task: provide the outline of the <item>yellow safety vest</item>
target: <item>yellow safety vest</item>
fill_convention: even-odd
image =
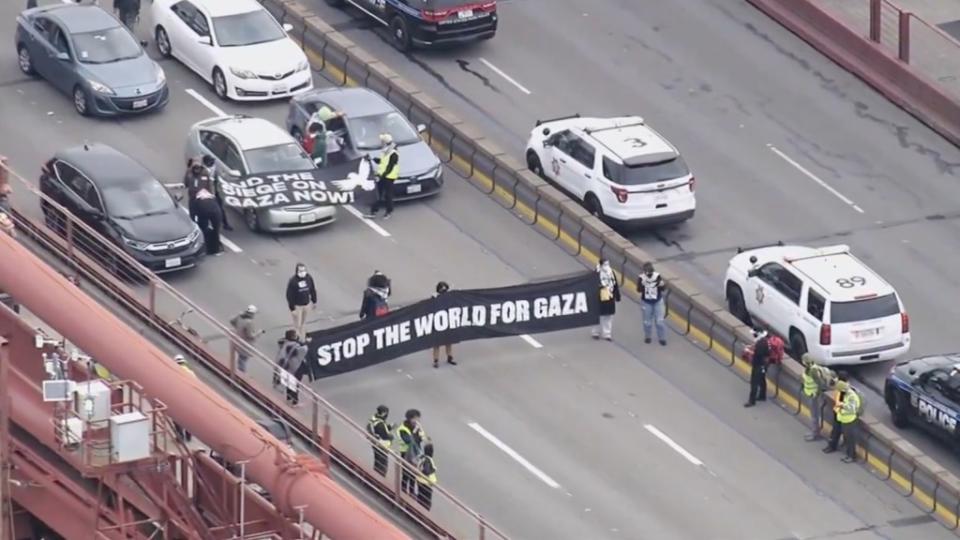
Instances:
[[[841,424],[848,424],[854,422],[857,418],[857,414],[860,404],[860,396],[854,391],[848,389],[846,392],[843,400],[836,412],[837,421]]]
[[[421,473],[418,477],[418,483],[424,484],[435,485],[437,482],[436,467],[435,462],[433,458],[429,456],[424,456],[420,469],[421,469]],[[428,474],[424,474],[423,469],[423,463],[429,462],[431,466],[432,473]]]
[[[98,363],[94,363],[94,371],[97,377],[104,380],[109,381],[112,379],[112,375],[109,370],[102,365]]]
[[[374,415],[369,421],[367,427],[368,431],[373,437],[377,439],[377,443],[385,448],[389,448],[391,443],[391,439],[381,439],[377,434],[375,429],[378,424],[385,424],[384,420],[378,416]]]
[[[184,364],[181,364],[180,367],[186,372],[190,375],[196,378],[196,375],[191,368]]]
[[[397,429],[397,435],[398,449],[399,453],[404,454],[409,450],[410,446],[403,439],[402,434],[407,433],[412,441],[413,433],[405,424],[401,424]]]
[[[802,377],[802,384],[803,394],[808,397],[812,397],[818,394],[819,387],[818,383],[810,373],[812,371],[811,367],[804,370]]]
[[[391,156],[397,154],[396,148],[392,148],[385,152],[381,155],[377,173],[378,177],[386,178],[387,180],[394,181],[399,177],[399,158],[396,165],[388,174],[387,172],[387,167],[390,161]]]

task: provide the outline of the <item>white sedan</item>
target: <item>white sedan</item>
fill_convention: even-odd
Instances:
[[[249,101],[285,98],[312,89],[312,76],[306,55],[287,35],[291,25],[281,25],[256,0],[154,0],[150,6],[157,48],[163,56],[176,58],[211,84],[217,95],[223,99]]]

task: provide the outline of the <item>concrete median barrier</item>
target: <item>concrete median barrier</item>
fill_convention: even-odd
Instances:
[[[524,169],[517,159],[490,140],[476,127],[463,120],[359,48],[348,39],[292,0],[260,0],[282,22],[294,24],[293,38],[302,44],[314,67],[336,83],[374,88],[405,113],[413,123],[428,126],[426,137],[443,161],[469,179],[478,188],[591,267],[602,257],[610,260],[628,296],[639,302],[634,284],[644,262],[654,259],[555,188]],[[960,143],[960,107],[896,59],[828,17],[805,0],[748,0],[793,30],[803,34],[835,60],[880,89],[888,97],[954,141]],[[862,420],[859,456],[879,478],[890,482],[951,529],[960,526],[960,480],[867,414]],[[668,284],[667,303],[670,322],[696,344],[745,379],[750,370],[741,357],[744,347],[753,341],[749,329],[727,311],[683,279],[666,264],[657,265]],[[789,360],[781,369],[772,370],[768,377],[769,392],[788,413],[808,419],[811,414],[801,400],[800,366]],[[825,410],[825,422],[832,418],[831,410]]]

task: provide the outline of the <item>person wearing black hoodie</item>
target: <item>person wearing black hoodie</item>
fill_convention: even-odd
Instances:
[[[295,273],[289,280],[286,289],[286,298],[292,317],[297,339],[302,342],[306,340],[305,326],[308,310],[312,304],[312,309],[316,309],[317,295],[313,278],[307,271],[306,266],[302,263],[297,263]]]
[[[388,277],[377,270],[368,280],[366,289],[364,291],[359,316],[361,320],[371,319],[385,315],[389,312],[389,307],[388,300],[391,290],[391,283]]]
[[[457,365],[452,356],[452,343],[447,342],[442,345],[444,347],[447,359],[447,363],[451,365]],[[441,344],[437,344],[432,347],[433,368],[439,368],[439,356]],[[435,298],[440,296],[448,292],[450,287],[446,282],[442,281],[437,284]]]

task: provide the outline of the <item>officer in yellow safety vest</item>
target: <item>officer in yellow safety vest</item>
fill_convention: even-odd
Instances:
[[[415,495],[416,485],[414,474],[409,468],[416,470],[423,450],[422,445],[427,441],[427,437],[420,424],[420,412],[414,408],[405,412],[405,420],[396,430],[397,435],[398,451],[409,466],[403,469],[401,485],[402,491],[411,495]]]
[[[836,391],[834,409],[834,420],[830,440],[827,446],[823,449],[823,453],[831,453],[837,450],[841,434],[843,435],[846,454],[842,461],[848,464],[856,460],[856,426],[862,403],[862,399],[858,392],[851,387],[845,374],[841,374],[836,384]]]
[[[383,145],[384,149],[379,159],[376,184],[377,199],[371,207],[369,213],[364,217],[375,218],[381,206],[385,207],[386,212],[383,218],[389,218],[392,214],[394,208],[393,203],[393,193],[395,182],[399,177],[399,153],[391,135],[386,133],[380,135],[380,141]]]
[[[804,368],[802,375],[802,390],[805,401],[811,413],[811,432],[805,436],[805,441],[814,441],[822,438],[822,414],[825,403],[826,392],[833,387],[836,381],[836,374],[831,370],[816,363],[810,355],[805,353],[802,357],[802,361]]]
[[[423,447],[424,455],[420,458],[419,469],[420,474],[417,479],[418,485],[417,500],[425,509],[430,510],[432,503],[432,498],[433,486],[437,483],[436,464],[433,457],[434,453],[434,448],[432,443],[428,443]]]
[[[389,408],[385,405],[378,405],[376,412],[368,421],[367,428],[368,433],[377,441],[373,446],[374,460],[374,470],[382,476],[385,476],[388,466],[388,452],[384,449],[389,449],[394,438],[392,432],[394,427],[386,423],[389,413]]]

